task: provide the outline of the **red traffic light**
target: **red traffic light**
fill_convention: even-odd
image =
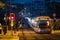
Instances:
[[[9,17],[9,20],[14,20],[15,18],[15,14],[13,14],[11,13]]]
[[[14,17],[9,17],[9,20],[14,20]]]

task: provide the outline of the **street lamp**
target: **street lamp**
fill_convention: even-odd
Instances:
[[[0,8],[4,9],[5,8],[5,4],[1,2],[0,3]]]

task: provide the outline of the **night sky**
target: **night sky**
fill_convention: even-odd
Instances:
[[[34,0],[13,0],[9,2],[14,3],[20,3],[18,4],[23,3],[21,4],[32,2]]]
[[[22,4],[27,3],[34,1],[35,0],[10,0],[12,4],[13,3],[24,3]],[[60,0],[56,0],[56,2],[60,2]],[[54,1],[55,0],[50,0],[50,2]],[[46,0],[42,0],[40,1],[44,1]]]

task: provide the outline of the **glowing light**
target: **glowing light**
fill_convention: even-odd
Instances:
[[[12,20],[10,25],[11,25],[12,28],[14,26],[14,22]]]
[[[20,29],[22,26],[22,24],[19,24]]]
[[[47,18],[40,18],[40,20],[47,20]]]
[[[37,31],[40,32],[42,30],[40,29]]]
[[[49,26],[49,21],[47,21],[47,25]]]
[[[14,18],[12,17],[11,17],[12,19]]]
[[[10,15],[9,20],[14,20],[14,18],[15,17],[11,16]]]

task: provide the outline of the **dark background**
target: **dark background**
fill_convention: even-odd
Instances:
[[[0,0],[1,2],[5,4],[5,9],[0,8],[0,21],[3,25],[4,20],[5,19],[3,19],[5,14],[7,14],[8,17],[9,13],[11,13],[12,12],[16,14],[16,18],[17,17],[19,16],[19,12],[25,8],[26,8],[27,12],[26,10],[26,16],[28,11],[29,13],[30,11],[30,15],[28,16],[33,17],[35,17],[43,15],[50,16],[52,19],[53,17],[53,13],[56,13],[56,18],[58,18],[59,20],[60,16],[60,0]]]

